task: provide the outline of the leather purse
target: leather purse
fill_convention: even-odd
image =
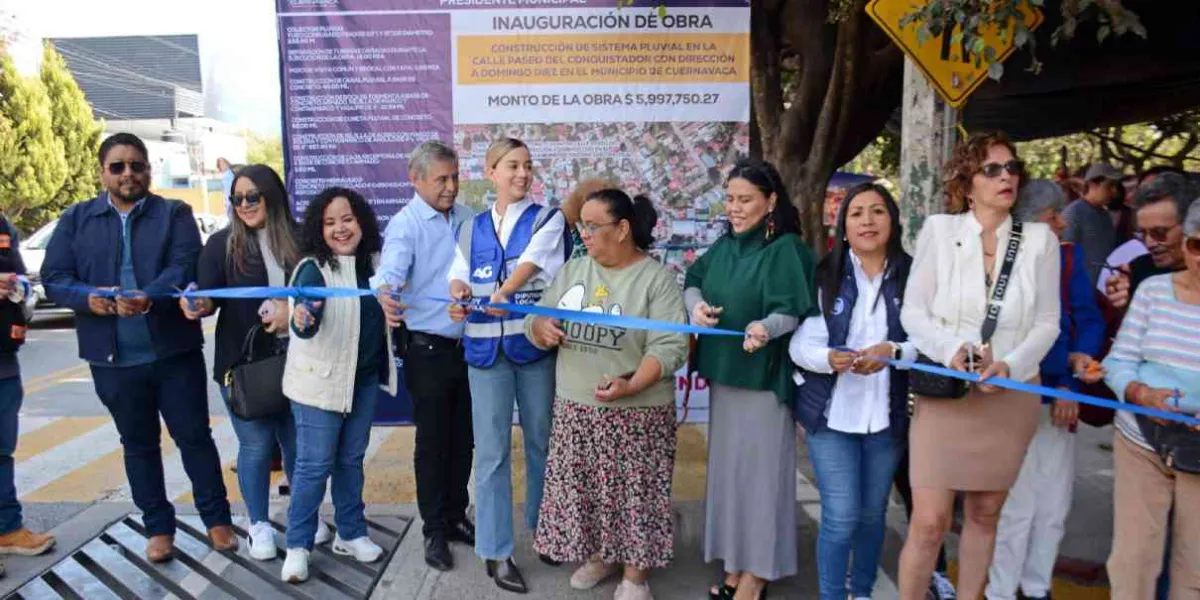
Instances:
[[[1143,436],[1154,449],[1168,469],[1191,474],[1200,474],[1200,434],[1181,424],[1160,424],[1143,415],[1136,415],[1136,419]]]
[[[1014,220],[1011,232],[998,279],[993,289],[981,331],[981,341],[984,348],[988,345],[995,331],[1002,301],[1005,295],[1015,260],[1021,244],[1023,232],[1023,223]],[[960,399],[966,397],[970,388],[970,382],[964,380],[914,369],[909,372],[909,391],[914,395],[940,399]],[[939,367],[944,366],[922,353],[918,353],[916,363]]]
[[[260,324],[249,331],[243,343],[242,354],[225,375],[225,385],[229,387],[228,402],[231,412],[242,420],[254,420],[276,416],[290,408],[289,402],[282,390],[282,381],[286,364],[286,338],[279,338],[264,331]],[[265,351],[260,349],[267,346]]]

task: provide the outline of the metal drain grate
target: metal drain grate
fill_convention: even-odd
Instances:
[[[364,599],[370,595],[412,521],[402,517],[367,516],[369,535],[386,553],[373,564],[360,564],[352,558],[333,554],[327,544],[315,549],[311,556],[309,581],[299,585],[289,585],[280,580],[284,551],[283,526],[273,521],[280,555],[273,561],[257,561],[249,557],[245,530],[235,527],[241,543],[236,553],[217,552],[208,543],[207,530],[198,517],[178,517],[175,541],[176,559],[162,564],[149,563],[143,555],[149,538],[139,515],[128,515],[13,593],[11,598],[25,600],[59,599],[78,600],[152,600],[170,598],[207,600],[212,599],[263,600],[278,598],[325,599],[347,598]]]

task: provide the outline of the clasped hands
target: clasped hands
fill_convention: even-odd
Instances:
[[[888,360],[893,356],[894,346],[888,342],[882,342],[861,350],[854,350],[843,348],[831,349],[828,356],[829,364],[839,374],[851,373],[861,375],[871,375],[880,371],[888,366]]]

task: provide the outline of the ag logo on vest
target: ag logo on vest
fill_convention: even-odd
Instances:
[[[472,277],[476,279],[491,279],[493,275],[493,270],[491,265],[485,265],[476,269],[473,274]]]

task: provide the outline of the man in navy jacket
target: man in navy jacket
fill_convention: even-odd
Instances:
[[[237,548],[218,455],[208,423],[206,369],[202,352],[203,336],[199,322],[187,320],[170,294],[194,280],[201,240],[189,205],[149,194],[150,168],[146,146],[135,135],[120,133],[105,139],[98,152],[104,193],[69,208],[60,219],[49,244],[41,272],[50,300],[75,312],[80,357],[90,363],[97,395],[113,416],[124,447],[125,466],[135,504],[144,514],[144,521],[151,538],[146,551],[148,560],[159,563],[173,557],[174,509],[166,494],[160,443],[159,414],[181,453],[182,463],[192,483],[196,505],[218,551]]]

